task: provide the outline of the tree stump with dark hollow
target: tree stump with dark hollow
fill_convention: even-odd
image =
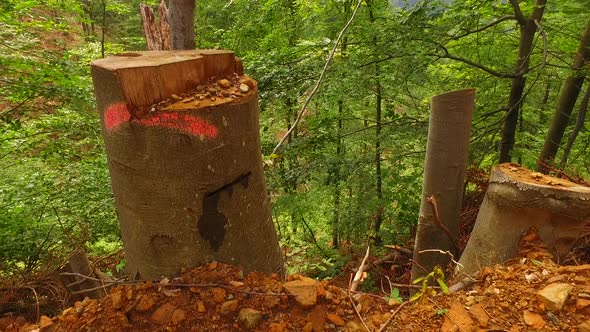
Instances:
[[[483,267],[505,262],[514,256],[518,250],[517,246],[520,236],[531,227],[535,226],[540,237],[557,260],[567,254],[574,242],[581,234],[585,223],[590,217],[590,187],[582,186],[566,180],[545,175],[522,168],[515,164],[506,163],[497,166],[492,170],[487,191],[479,211],[473,231],[459,262],[463,267],[460,271],[466,274],[471,274]]]
[[[259,136],[257,84],[254,80],[243,75],[242,65],[232,52],[215,50],[193,50],[185,51],[136,52],[94,61],[91,66],[98,109],[100,115],[114,195],[127,262],[126,268],[131,277],[149,279],[175,275],[182,270],[211,260],[241,265],[245,270],[283,273],[283,263],[271,215],[263,174]]]

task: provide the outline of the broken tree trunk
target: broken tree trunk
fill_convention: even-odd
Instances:
[[[459,231],[459,215],[462,204],[464,178],[467,162],[472,113],[474,108],[475,90],[467,89],[442,94],[432,98],[422,195],[413,260],[412,273],[412,280],[430,273],[436,265],[444,269],[450,261],[450,257],[444,253],[436,252],[421,252],[430,249],[446,251],[456,254],[456,242]]]
[[[181,269],[210,261],[218,261],[240,265],[247,270],[283,273],[283,263],[271,216],[263,174],[259,136],[257,88],[255,81],[242,75],[242,66],[232,52],[213,50],[191,50],[130,53],[92,62],[92,74],[106,148],[113,189],[127,261],[126,271],[134,277],[150,279],[177,274]]]
[[[167,14],[168,10],[165,1],[162,0],[158,8],[159,16],[157,22],[152,8],[145,4],[140,4],[140,11],[142,19],[144,33],[146,37],[147,50],[152,51],[171,50],[171,36],[170,27],[167,20]]]
[[[537,228],[539,235],[550,251],[558,260],[566,254],[575,240],[580,236],[584,221],[590,218],[590,188],[561,179],[548,176],[522,168],[515,164],[506,163],[496,166],[492,171],[488,188],[478,214],[474,228],[459,263],[463,266],[459,272],[471,274],[483,267],[505,262],[518,252],[517,244],[521,234],[533,226]]]
[[[77,249],[71,253],[67,264],[59,269],[59,279],[64,285],[72,297],[73,300],[82,300],[86,297],[93,298],[101,298],[107,294],[105,288],[100,287],[104,285],[99,280],[111,281],[106,279],[99,273],[93,269],[84,249]]]

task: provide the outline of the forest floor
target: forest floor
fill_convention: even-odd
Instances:
[[[317,280],[301,275],[290,275],[284,281],[278,276],[259,273],[245,273],[238,267],[215,262],[184,271],[179,277],[155,282],[119,281],[108,285],[108,292],[100,299],[80,299],[77,303],[57,280],[55,273],[12,280],[0,280],[0,331],[57,331],[317,331],[461,331],[510,331],[571,331],[590,332],[590,223],[570,253],[557,264],[536,232],[525,232],[518,243],[518,255],[503,264],[481,269],[475,278],[463,284],[447,281],[453,292],[444,295],[440,288],[430,286],[418,300],[409,301],[410,291],[419,286],[409,284],[412,247],[386,246],[393,253],[370,256],[364,266],[369,276],[361,285],[362,291],[351,291],[351,281],[362,260],[362,253],[353,253],[339,275],[329,280]],[[480,187],[465,199],[463,208],[460,246],[464,247],[476,217],[487,182],[485,173],[469,170],[467,176]],[[95,260],[93,266],[100,270],[113,270],[122,257],[115,256]]]
[[[554,263],[537,235],[529,236],[520,247],[519,255],[505,264],[482,269],[471,285],[450,294],[425,295],[413,302],[385,298],[381,290],[370,293],[350,291],[348,285],[342,285],[343,278],[319,281],[299,275],[290,275],[284,283],[277,275],[265,275],[261,273],[245,273],[237,267],[214,262],[186,271],[176,278],[155,283],[149,282],[118,284],[102,299],[84,299],[52,317],[42,316],[37,323],[27,323],[23,317],[7,316],[0,318],[0,330],[5,331],[282,331],[556,331],[590,331],[590,264],[563,266]],[[352,263],[350,269],[341,275],[353,275]]]

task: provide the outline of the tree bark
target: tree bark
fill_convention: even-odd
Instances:
[[[446,267],[451,258],[445,254],[421,251],[429,249],[438,249],[456,254],[456,242],[459,232],[459,215],[462,204],[464,178],[468,157],[468,152],[472,113],[474,108],[475,90],[467,89],[443,94],[433,97],[431,101],[431,108],[422,195],[415,245],[412,270],[412,280],[425,275],[432,271],[435,266]],[[428,203],[433,196],[436,203]]]
[[[231,52],[212,50],[161,51],[129,53],[93,62],[91,68],[104,137],[112,184],[127,261],[127,271],[133,277],[148,279],[174,275],[184,268],[211,261],[218,261],[241,265],[246,270],[283,273],[282,259],[271,217],[270,208],[263,175],[259,136],[257,90],[254,80],[244,77],[240,79],[250,87],[248,92],[239,94],[237,76],[242,74],[241,64]],[[202,98],[178,97],[199,86],[213,88],[205,83],[226,76],[232,83],[232,95]],[[174,99],[185,98],[163,108],[154,104],[167,99],[174,94]]]
[[[520,112],[521,110],[523,94],[526,82],[526,73],[529,69],[530,57],[533,47],[534,38],[537,28],[535,21],[541,22],[544,11],[546,0],[537,0],[535,4],[535,8],[530,18],[527,19],[522,16],[516,0],[512,1],[520,28],[520,38],[518,58],[515,70],[518,75],[512,79],[512,84],[508,102],[506,118],[504,123],[500,148],[500,163],[511,161],[511,156],[515,141],[515,135]]]
[[[506,163],[496,166],[492,172],[487,190],[468,243],[459,261],[463,267],[460,271],[466,274],[471,274],[478,271],[483,267],[501,263],[513,257],[518,251],[517,244],[521,234],[532,226],[536,227],[541,238],[556,257],[564,257],[583,230],[583,221],[590,217],[590,187],[583,186],[561,179],[547,176],[522,168],[515,164]]]
[[[575,126],[570,135],[567,143],[565,147],[563,153],[561,160],[561,168],[564,168],[572,148],[574,142],[582,128],[583,128],[590,100],[590,84],[588,84],[586,91],[582,100],[579,107],[578,114]]]
[[[540,171],[546,174],[549,170],[548,164],[553,162],[567,126],[572,112],[585,79],[585,76],[580,71],[590,60],[590,23],[589,21],[581,38],[578,50],[572,65],[573,73],[567,78],[564,86],[561,92],[557,108],[553,116],[550,128],[544,143],[543,149],[539,157],[541,162]]]
[[[170,25],[172,40],[172,49],[179,50],[189,50],[195,48],[195,40],[194,21],[196,1],[194,0],[170,0],[168,12],[168,21]]]

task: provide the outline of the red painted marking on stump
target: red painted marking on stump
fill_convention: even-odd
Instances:
[[[204,120],[198,117],[185,114],[176,113],[157,113],[142,119],[131,119],[131,116],[125,104],[123,103],[117,103],[108,107],[105,113],[105,125],[108,130],[114,130],[126,122],[131,122],[146,126],[174,129],[194,136],[204,136],[214,138],[218,136],[218,128]]]
[[[106,128],[110,130],[115,128],[121,125],[121,124],[130,120],[131,116],[125,104],[123,103],[117,103],[110,105],[107,109],[105,113],[105,122]]]

